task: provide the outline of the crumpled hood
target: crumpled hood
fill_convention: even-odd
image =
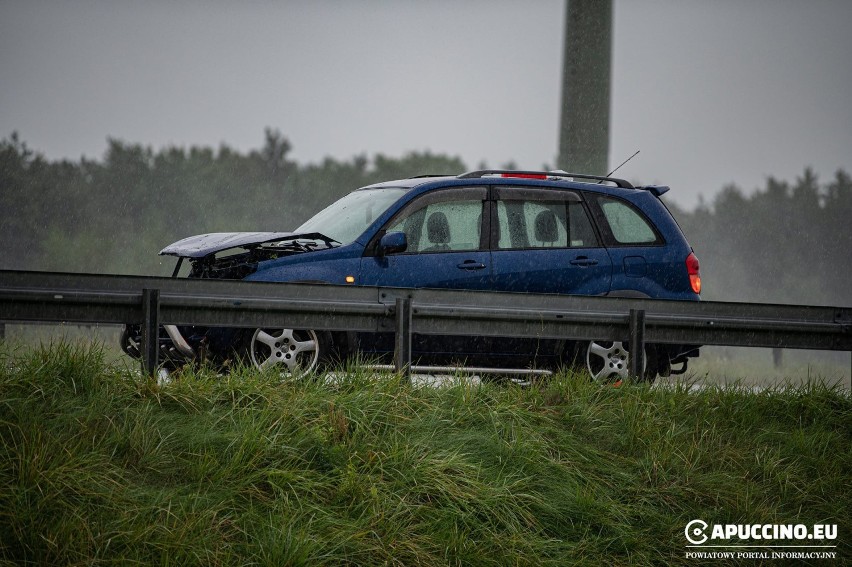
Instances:
[[[191,258],[200,258],[223,250],[285,239],[295,234],[291,232],[225,232],[221,233],[212,233],[192,236],[178,241],[169,245],[159,252],[160,255],[170,255]]]

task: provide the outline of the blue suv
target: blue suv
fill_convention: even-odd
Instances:
[[[176,278],[185,259],[191,264],[188,277],[237,279],[271,282],[300,282],[378,286],[634,297],[697,301],[701,290],[699,264],[687,240],[660,198],[669,188],[661,186],[634,187],[623,179],[559,172],[484,170],[457,175],[430,175],[370,185],[347,194],[291,232],[217,233],[190,237],[166,247],[159,254],[177,256]],[[238,354],[261,368],[278,365],[283,372],[309,371],[328,358],[343,358],[359,351],[381,359],[393,352],[392,335],[369,333],[321,333],[308,329],[232,329],[165,326],[161,334],[161,352],[173,363],[196,357],[200,349],[222,362]],[[629,354],[627,344],[481,337],[414,337],[413,358],[429,364],[482,364],[502,368],[554,367],[582,363],[596,380],[612,380],[626,377]],[[697,347],[648,345],[645,377],[683,372],[688,358],[697,355]],[[126,353],[138,356],[139,328],[128,327],[121,340]]]

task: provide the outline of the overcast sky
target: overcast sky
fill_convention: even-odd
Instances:
[[[47,1],[0,0],[0,138],[17,131],[26,144],[52,159],[103,158],[107,136],[154,147],[226,144],[243,152],[262,146],[264,127],[276,128],[293,143],[293,159],[314,163],[328,156],[346,160],[357,154],[400,156],[411,150],[426,150],[460,156],[472,169],[484,161],[493,167],[512,160],[525,169],[556,163],[565,0],[517,1],[366,0],[356,1]],[[709,200],[724,184],[735,182],[748,191],[763,185],[767,175],[793,180],[809,165],[826,181],[839,168],[852,169],[852,0],[615,0],[614,11],[613,84],[610,164],[614,167],[638,149],[642,152],[617,174],[637,182],[671,184],[673,201],[691,208],[700,192]]]

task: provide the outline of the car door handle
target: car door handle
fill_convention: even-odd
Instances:
[[[474,260],[467,260],[457,266],[459,269],[468,270],[477,270],[484,269],[486,266],[482,263],[478,262]]]
[[[583,256],[581,256],[574,259],[569,262],[571,265],[575,265],[583,267],[597,265],[599,261]]]

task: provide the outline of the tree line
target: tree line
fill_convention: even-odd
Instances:
[[[669,205],[700,259],[705,299],[722,300],[852,306],[852,180],[844,170],[838,170],[830,181],[822,184],[812,169],[806,168],[801,176],[790,182],[769,177],[763,186],[748,196],[736,185],[725,186],[709,204],[702,202],[692,212]]]
[[[279,132],[267,129],[263,148],[243,154],[224,145],[215,150],[207,147],[169,148],[154,152],[150,148],[111,139],[102,161],[90,160],[50,162],[26,146],[15,133],[0,143],[0,269],[24,269],[166,275],[174,263],[155,254],[167,244],[190,235],[210,232],[291,230],[331,202],[362,185],[424,173],[453,173],[465,170],[459,158],[414,152],[397,159],[377,154],[372,160],[362,155],[343,162],[329,158],[318,164],[301,165],[290,159],[291,145]]]
[[[348,160],[325,159],[322,163],[302,165],[290,159],[291,144],[278,132],[267,128],[262,148],[242,154],[222,144],[218,149],[203,147],[153,149],[110,138],[103,160],[50,161],[28,147],[15,133],[0,142],[0,269],[26,269],[81,272],[168,275],[174,263],[155,254],[168,243],[193,234],[222,231],[292,230],[315,212],[357,187],[376,182],[424,174],[459,173],[468,169],[460,158],[426,152],[413,152],[400,157],[358,155]],[[667,203],[700,258],[706,299],[748,301],[852,305],[852,178],[841,169],[825,184],[807,169],[792,182],[768,178],[765,186],[748,195],[735,185],[724,187],[712,200],[688,211]]]

